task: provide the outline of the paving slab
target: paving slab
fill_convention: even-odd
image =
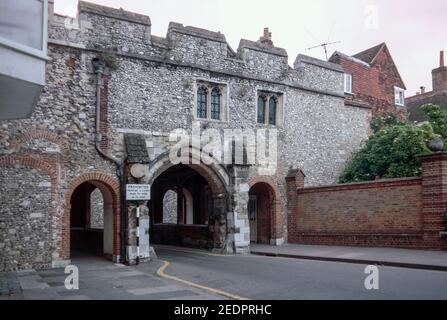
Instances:
[[[85,300],[150,299],[154,300],[163,299],[195,299],[222,299],[221,296],[164,278],[157,276],[156,271],[164,264],[160,261],[154,261],[134,266],[126,266],[112,263],[101,258],[89,256],[84,256],[78,259],[73,257],[71,264],[77,266],[79,270],[79,290],[66,290],[64,283],[67,276],[62,268],[39,270],[29,270],[17,272],[6,272],[0,273],[0,300],[26,299],[35,300]]]

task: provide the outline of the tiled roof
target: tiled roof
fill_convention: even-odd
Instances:
[[[379,52],[383,47],[385,44],[386,43],[382,43],[378,45],[363,51],[354,55],[352,56],[369,64],[371,64]]]

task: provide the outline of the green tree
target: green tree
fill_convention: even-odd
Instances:
[[[431,140],[439,136],[435,132],[430,122],[426,122],[418,125],[401,120],[395,115],[388,115],[390,116],[376,118],[371,121],[371,127],[374,133],[368,138],[361,149],[354,155],[350,164],[348,165],[340,178],[340,183],[367,181],[374,180],[378,178],[393,178],[417,176],[421,174],[421,168],[420,163],[416,157],[417,155],[430,152],[426,144]]]
[[[444,141],[447,141],[447,112],[443,110],[438,106],[433,104],[426,104],[420,107],[426,115],[430,124],[432,125],[434,133],[442,137]],[[445,144],[444,149],[447,150],[447,144]]]

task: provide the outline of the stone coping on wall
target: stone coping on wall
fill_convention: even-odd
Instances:
[[[267,45],[257,42],[245,39],[241,39],[239,44],[238,51],[240,54],[241,49],[246,48],[252,50],[284,57],[288,57],[288,55],[285,49],[278,47]]]
[[[342,73],[344,73],[344,72],[343,68],[339,65],[334,63],[322,60],[316,58],[301,54],[297,54],[299,55],[297,56],[294,64],[295,68],[298,64],[303,62],[306,63],[326,69]]]
[[[208,30],[191,26],[183,26],[183,24],[175,22],[170,22],[168,28],[168,34],[167,38],[170,38],[170,35],[173,31],[181,34],[188,35],[195,37],[203,38],[209,40],[218,42],[227,43],[225,36],[221,33]]]
[[[149,26],[151,26],[151,21],[149,16],[144,15],[128,11],[122,9],[117,9],[105,6],[103,6],[88,2],[84,1],[79,1],[79,12],[85,12],[108,17],[116,19],[121,20],[137,23]]]
[[[410,178],[387,179],[383,179],[365,182],[358,182],[352,183],[340,184],[321,186],[314,186],[302,188],[298,188],[297,192],[301,194],[305,193],[328,192],[340,191],[353,190],[366,189],[379,188],[392,187],[414,185],[422,185],[422,177],[408,177]]]
[[[417,155],[417,158],[421,161],[428,161],[443,160],[447,160],[447,152],[445,151],[440,151],[442,152],[438,152],[423,154]]]

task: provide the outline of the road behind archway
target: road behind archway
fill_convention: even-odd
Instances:
[[[251,299],[447,299],[447,272],[390,267],[379,267],[379,290],[366,290],[364,284],[367,274],[364,273],[366,265],[272,257],[249,255],[219,256],[184,249],[164,247],[155,247],[159,258],[172,263],[167,269],[166,273],[195,283]]]

